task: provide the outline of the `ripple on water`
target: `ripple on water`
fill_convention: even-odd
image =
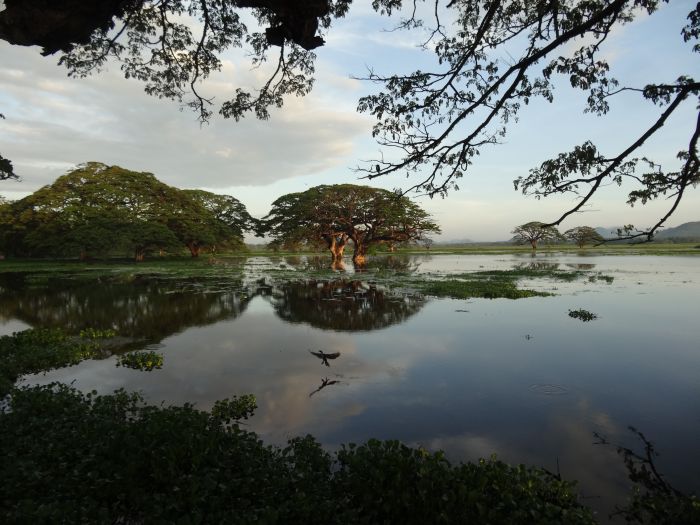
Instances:
[[[537,394],[552,396],[566,395],[568,391],[564,386],[553,384],[534,384],[529,386],[529,390]]]

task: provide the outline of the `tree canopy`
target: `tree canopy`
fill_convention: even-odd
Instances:
[[[602,243],[605,239],[593,228],[589,226],[580,226],[567,230],[563,235],[564,237],[570,240],[581,248],[586,244]]]
[[[539,241],[546,243],[562,240],[562,236],[558,230],[554,227],[537,221],[532,221],[516,227],[511,233],[514,234],[513,241],[517,244],[530,244],[533,250],[537,250],[537,245]]]
[[[244,230],[250,229],[252,220],[242,204],[232,197],[216,195],[199,190],[180,190],[160,182],[152,174],[136,172],[95,162],[89,162],[60,177],[53,183],[20,200],[0,206],[0,242],[5,253],[28,256],[61,255],[78,255],[82,258],[97,254],[112,253],[116,250],[129,250],[140,261],[148,251],[188,248],[193,256],[197,256],[202,246],[222,245],[240,247]]]
[[[685,111],[697,113],[700,84],[689,70],[676,78],[660,78],[650,69],[646,85],[627,85],[615,78],[603,44],[613,32],[641,17],[654,16],[668,0],[517,0],[506,2],[498,0],[426,1],[428,9],[419,9],[420,1],[374,0],[372,6],[379,16],[402,16],[396,30],[422,30],[420,45],[433,58],[428,70],[380,72],[371,70],[366,80],[377,84],[379,91],[361,98],[357,109],[377,118],[373,134],[383,148],[380,157],[357,168],[367,179],[394,174],[415,174],[421,178],[412,188],[434,195],[445,195],[468,172],[482,150],[501,141],[524,107],[536,98],[552,102],[562,80],[585,95],[586,111],[604,117],[622,94],[655,108],[656,115],[617,152],[588,140],[542,163],[514,181],[516,189],[538,198],[565,193],[580,196],[575,205],[550,224],[557,225],[584,207],[605,184],[627,181],[635,186],[627,197],[630,205],[664,197],[671,199],[668,209],[652,227],[627,235],[650,238],[675,210],[686,192],[700,181],[698,149],[700,114],[678,145],[678,164],[666,167],[645,156],[644,146],[673,116]],[[86,76],[103,67],[110,58],[120,62],[125,77],[141,80],[150,95],[182,101],[204,121],[212,117],[213,101],[201,93],[201,81],[222,67],[221,53],[230,48],[246,48],[256,66],[272,58],[277,65],[258,90],[239,87],[217,108],[222,117],[238,119],[250,113],[266,120],[270,107],[282,107],[285,95],[306,95],[313,86],[315,53],[334,19],[345,16],[352,0],[310,0],[292,3],[285,0],[102,0],[94,3],[75,0],[8,0],[0,16],[0,38],[17,45],[42,45],[44,54],[60,53],[60,61],[72,76]],[[678,20],[679,39],[689,43],[688,52],[700,53],[700,5],[690,5],[686,20]],[[242,16],[250,10],[258,24],[244,24]]]
[[[273,246],[289,246],[304,242],[325,244],[334,259],[341,259],[347,242],[352,241],[354,246],[353,261],[360,264],[364,262],[368,247],[379,244],[418,242],[425,239],[428,233],[437,233],[441,230],[430,218],[429,214],[408,198],[387,190],[357,185],[319,185],[304,192],[284,195],[274,202],[268,215],[262,219],[258,234],[271,236]]]

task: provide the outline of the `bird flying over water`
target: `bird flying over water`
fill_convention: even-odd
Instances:
[[[330,367],[328,360],[332,360],[337,358],[340,356],[340,352],[330,353],[326,353],[321,350],[316,352],[309,350],[311,354],[322,360],[322,362],[325,366]]]

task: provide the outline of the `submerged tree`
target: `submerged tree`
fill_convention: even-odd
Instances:
[[[588,226],[580,226],[568,230],[562,235],[568,239],[575,243],[580,249],[586,244],[599,243],[604,242],[604,238],[593,228]]]
[[[434,55],[432,67],[411,72],[369,73],[367,79],[381,86],[379,92],[360,99],[358,109],[377,118],[373,133],[387,154],[358,168],[369,178],[394,174],[416,174],[423,178],[413,188],[432,194],[446,194],[466,174],[483,148],[499,143],[524,106],[538,98],[553,102],[558,76],[585,95],[587,112],[606,116],[615,97],[623,93],[657,109],[647,126],[637,131],[620,151],[608,151],[587,140],[514,180],[516,189],[537,197],[561,194],[581,195],[577,203],[551,224],[556,226],[588,204],[599,189],[608,183],[627,181],[637,186],[628,195],[628,204],[644,203],[664,196],[672,199],[668,210],[651,229],[630,233],[628,237],[652,236],[676,208],[686,192],[700,181],[700,116],[697,105],[700,85],[689,70],[676,78],[659,78],[650,68],[646,84],[626,85],[612,77],[604,43],[620,27],[648,15],[654,16],[668,0],[512,0],[432,0],[427,17],[421,17],[420,1],[376,0],[371,5],[381,16],[407,12],[397,29],[423,31],[418,42],[426,52]],[[266,61],[273,49],[277,54],[270,76],[258,91],[240,87],[218,109],[221,115],[238,119],[250,113],[264,119],[269,118],[269,108],[282,106],[285,94],[306,95],[311,89],[315,70],[313,49],[323,45],[323,32],[329,29],[334,19],[345,15],[352,0],[308,0],[300,3],[283,0],[105,0],[85,3],[79,0],[5,0],[6,9],[0,13],[0,38],[17,45],[42,45],[44,54],[61,53],[59,61],[74,76],[85,76],[104,67],[109,58],[119,61],[125,76],[143,81],[150,95],[182,101],[206,121],[212,114],[212,100],[202,93],[201,81],[222,68],[221,54],[230,48],[247,47],[256,66]],[[678,147],[678,166],[664,167],[644,157],[643,145],[675,115],[685,111],[699,115]],[[700,5],[690,5],[686,20],[678,20],[679,38],[690,43],[689,52],[700,52]],[[244,24],[241,15],[250,8],[258,24]]]
[[[532,221],[516,227],[511,233],[514,234],[513,241],[517,244],[530,244],[534,252],[537,248],[538,242],[548,243],[563,239],[561,235],[555,227],[536,221]]]
[[[285,195],[274,202],[268,215],[262,219],[258,234],[271,236],[273,245],[304,242],[324,242],[335,261],[341,259],[347,242],[351,240],[354,246],[353,261],[357,264],[363,265],[369,246],[385,243],[407,243],[423,240],[427,233],[437,233],[441,230],[430,218],[429,214],[408,198],[387,190],[356,185],[345,184],[317,186],[304,192]]]

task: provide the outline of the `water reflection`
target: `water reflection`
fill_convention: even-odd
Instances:
[[[40,286],[31,286],[27,276],[19,274],[0,274],[0,319],[18,319],[34,327],[60,327],[71,333],[76,333],[86,328],[113,329],[120,337],[131,338],[153,343],[193,326],[201,326],[240,316],[246,308],[250,296],[242,292],[229,289],[217,290],[218,286],[208,287],[199,282],[191,280],[176,281],[137,277],[126,281],[110,279],[49,279]]]
[[[309,398],[321,391],[323,389],[329,386],[336,385],[342,383],[342,381],[338,380],[330,380],[326,377],[327,378],[322,378],[321,385],[316,389],[310,393],[309,394]]]
[[[310,281],[289,283],[273,289],[270,299],[276,314],[282,319],[290,323],[303,323],[321,329],[344,331],[365,331],[374,330],[401,323],[418,312],[425,305],[425,300],[418,296],[397,296],[382,288],[359,280],[340,279],[332,281]]]
[[[81,279],[51,278],[41,282],[41,286],[33,285],[30,276],[21,274],[0,274],[0,320],[19,320],[33,327],[60,327],[73,334],[87,328],[114,330],[122,338],[155,344],[169,336],[195,326],[203,326],[239,317],[253,298],[262,297],[273,305],[276,315],[290,323],[304,323],[318,328],[343,331],[370,331],[403,322],[421,309],[426,301],[422,297],[391,294],[389,290],[358,280],[307,281],[287,283],[271,283],[262,278],[245,286],[239,281],[220,282],[190,279],[164,279],[142,276],[126,279]],[[321,352],[313,353],[326,364],[338,355]]]

